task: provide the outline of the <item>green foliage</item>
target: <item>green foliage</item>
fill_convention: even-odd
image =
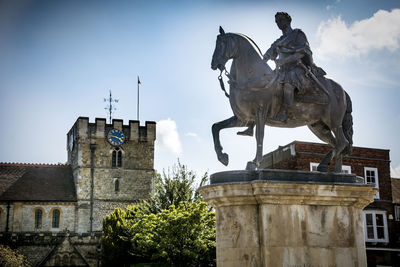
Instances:
[[[31,266],[24,256],[22,255],[17,251],[13,250],[9,247],[8,246],[0,245],[0,266],[11,267],[30,266]]]
[[[165,264],[169,266],[212,266],[215,258],[215,214],[209,211],[205,202],[197,201],[192,203],[181,202],[178,207],[171,205],[168,209],[156,214],[151,213],[147,214],[138,206],[129,206],[124,210],[118,209],[106,217],[103,222],[103,240],[102,238],[103,263],[107,266],[113,264],[124,266],[135,263],[152,263]]]
[[[195,186],[196,174],[178,161],[179,162],[166,172],[164,170],[162,175],[155,173],[154,194],[147,200],[142,203],[143,208],[152,213],[158,213],[172,205],[178,206],[181,202],[190,203],[196,201],[201,200],[201,195],[196,190],[198,186]],[[206,172],[200,179],[200,186],[204,185],[208,180],[208,175]]]
[[[190,171],[178,161],[171,171],[162,175],[157,174],[155,180],[154,194],[150,199],[128,207],[124,210],[118,209],[104,218],[103,223],[102,254],[103,265],[126,266],[147,266],[135,264],[147,263],[151,266],[215,266],[216,251],[215,232],[215,213],[210,211],[206,203],[202,202],[194,187],[196,176],[194,172]],[[204,184],[208,177],[206,173],[202,176],[200,185]]]

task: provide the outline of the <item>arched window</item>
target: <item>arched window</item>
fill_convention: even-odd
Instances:
[[[56,266],[60,266],[61,264],[61,256],[60,255],[56,255],[55,258],[54,265]]]
[[[69,256],[65,254],[63,257],[62,262],[62,263],[64,266],[68,266],[69,264]]]
[[[76,259],[75,255],[71,255],[70,260],[69,266],[70,265],[71,266],[75,266],[75,261],[76,263],[75,257]]]
[[[115,185],[114,183],[115,187],[115,192],[119,192],[119,188],[120,182],[118,178],[115,180]]]
[[[114,148],[114,150],[112,152],[112,167],[121,167],[122,165],[122,152],[120,148]]]
[[[60,218],[60,211],[58,209],[54,209],[56,210],[53,210],[52,217],[52,228],[59,228]]]
[[[42,227],[42,216],[43,214],[41,209],[36,209],[35,212],[35,230],[41,229]]]

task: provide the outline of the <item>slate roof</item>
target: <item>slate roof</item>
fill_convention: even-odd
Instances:
[[[27,164],[11,163],[0,163],[0,201],[54,201],[71,202],[76,201],[77,198],[71,166],[69,165]]]
[[[397,203],[400,204],[400,179],[398,178],[393,178],[391,179],[392,191],[392,195],[393,203]]]

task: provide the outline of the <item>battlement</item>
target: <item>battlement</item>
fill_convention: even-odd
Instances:
[[[144,126],[140,126],[140,122],[136,120],[129,120],[128,125],[123,125],[123,120],[119,119],[113,119],[111,124],[107,124],[105,118],[96,118],[94,123],[90,123],[88,117],[79,117],[71,129],[68,133],[68,138],[72,134],[74,138],[81,137],[101,138],[105,138],[111,129],[118,129],[123,131],[125,135],[127,140],[145,142],[153,142],[156,138],[156,123],[153,121],[146,121]]]

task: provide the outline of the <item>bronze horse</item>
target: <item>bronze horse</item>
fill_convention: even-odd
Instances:
[[[271,119],[278,114],[282,101],[282,92],[274,81],[275,73],[262,58],[261,52],[253,41],[245,35],[232,33],[226,33],[220,27],[220,33],[217,37],[216,46],[212,59],[211,66],[213,70],[219,69],[222,73],[225,69],[225,65],[228,60],[233,59],[228,75],[230,86],[229,101],[234,114],[231,118],[213,124],[212,129],[215,150],[219,161],[228,166],[229,159],[228,154],[222,152],[219,134],[220,130],[233,127],[239,127],[256,126],[256,138],[257,146],[255,159],[247,163],[246,170],[254,170],[258,168],[263,154],[264,125],[278,127],[293,128],[306,125],[318,138],[332,146],[332,150],[323,158],[318,167],[318,171],[328,171],[328,166],[333,158],[335,158],[335,172],[341,172],[343,155],[351,154],[353,129],[352,116],[352,104],[349,96],[338,83],[323,76],[317,78],[324,87],[325,94],[317,93],[322,91],[315,82],[310,84],[315,87],[308,90],[308,95],[296,95],[294,102],[287,111],[287,118],[284,122]],[[254,80],[261,81],[262,86],[254,86]]]

